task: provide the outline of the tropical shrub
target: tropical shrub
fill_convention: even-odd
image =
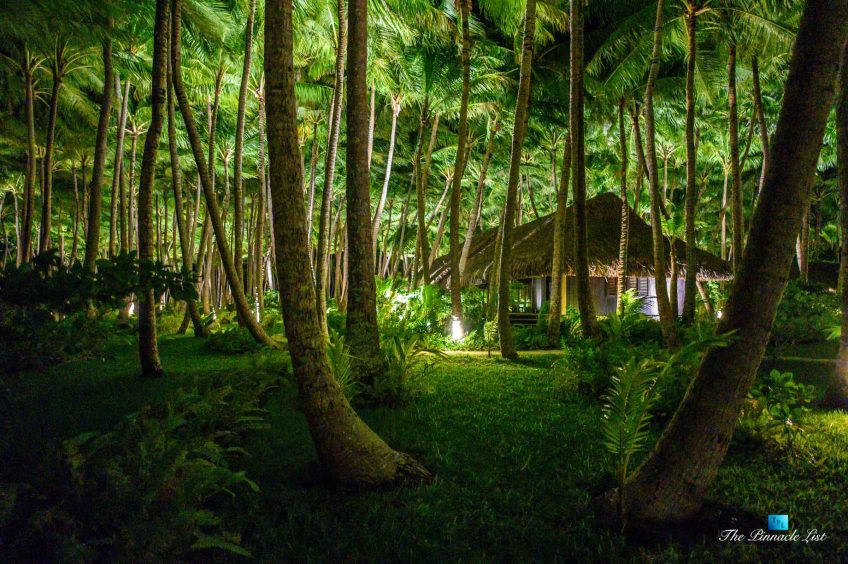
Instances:
[[[256,342],[252,335],[246,329],[234,324],[227,324],[219,329],[212,331],[204,342],[203,347],[206,351],[229,355],[243,354],[258,351],[264,346]]]
[[[811,342],[825,339],[833,326],[838,324],[840,306],[838,296],[824,289],[804,285],[796,280],[792,280],[788,285],[779,304],[772,329],[771,340],[772,346],[778,347],[806,342]]]
[[[403,404],[412,398],[419,390],[419,382],[422,375],[429,367],[433,358],[445,358],[443,351],[426,346],[417,335],[404,339],[394,334],[383,341],[381,346],[385,369],[381,375],[375,378],[371,386],[365,393],[369,402],[375,404],[393,406]]]
[[[757,383],[749,394],[742,417],[752,424],[757,433],[768,439],[784,439],[789,450],[794,450],[799,438],[804,431],[800,421],[809,410],[809,406],[816,398],[816,390],[814,386],[796,382],[791,372],[782,373],[777,370],[773,370],[760,376]]]
[[[360,391],[361,385],[353,376],[351,358],[348,347],[345,342],[345,336],[335,331],[331,331],[330,337],[328,342],[327,351],[330,365],[334,379],[341,389],[348,400],[352,401]]]

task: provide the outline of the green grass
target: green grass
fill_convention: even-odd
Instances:
[[[269,404],[271,428],[250,439],[247,473],[262,489],[245,501],[246,510],[234,517],[243,534],[243,543],[259,560],[332,561],[378,560],[383,561],[640,561],[789,560],[809,557],[835,562],[848,553],[848,415],[813,412],[804,423],[813,446],[812,461],[792,457],[777,447],[747,435],[736,438],[711,493],[711,499],[760,516],[764,527],[767,513],[789,513],[792,527],[825,530],[830,538],[819,545],[718,543],[717,532],[733,526],[722,518],[697,532],[694,542],[668,541],[645,545],[602,527],[593,500],[612,485],[612,461],[600,446],[600,404],[578,392],[576,376],[551,368],[559,355],[536,353],[515,364],[481,355],[452,355],[433,366],[422,378],[423,388],[416,400],[399,409],[361,409],[362,417],[393,446],[417,456],[437,475],[433,484],[386,491],[352,492],[332,489],[319,481],[315,456],[303,418],[296,408],[296,388],[288,379]],[[27,482],[40,490],[61,465],[55,453],[62,440],[89,430],[105,430],[146,403],[164,401],[181,385],[222,373],[235,377],[257,371],[283,371],[288,363],[284,353],[265,352],[228,356],[209,351],[191,337],[166,337],[160,345],[167,378],[141,382],[133,343],[115,343],[112,358],[65,363],[41,373],[27,373],[10,383],[6,409],[0,413],[0,482]]]

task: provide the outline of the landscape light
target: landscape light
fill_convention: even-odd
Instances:
[[[452,316],[451,321],[451,335],[452,339],[457,340],[461,340],[465,337],[463,324],[461,319],[457,316]]]

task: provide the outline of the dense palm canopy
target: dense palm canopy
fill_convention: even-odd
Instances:
[[[358,417],[347,396],[355,385],[374,390],[399,361],[402,389],[407,359],[425,348],[383,331],[395,313],[379,301],[437,300],[430,268],[439,257],[450,263],[451,315],[426,329],[459,342],[471,328],[490,348],[493,331],[506,359],[517,359],[511,328],[512,233],[517,226],[555,214],[555,261],[572,254],[582,330],[570,331],[595,343],[611,336],[591,304],[588,248],[595,228],[586,219],[586,199],[613,192],[622,206],[616,296],[624,316],[630,210],[652,227],[653,275],[685,278],[686,302],[654,285],[664,348],[686,354],[685,336],[700,331],[702,320],[726,333],[708,342],[705,359],[656,453],[631,480],[620,474],[619,510],[655,520],[676,520],[697,511],[721,461],[761,359],[791,265],[806,280],[811,261],[843,261],[842,278],[848,275],[845,253],[846,176],[845,127],[829,108],[847,9],[841,0],[828,20],[825,0],[168,0],[141,2],[130,0],[4,0],[0,13],[0,255],[3,272],[28,272],[30,262],[49,272],[111,272],[106,265],[138,257],[139,285],[116,301],[118,324],[138,316],[143,375],[160,377],[156,310],[172,309],[202,338],[219,314],[246,331],[250,340],[290,353],[301,405],[320,461],[331,480],[371,486],[432,479],[430,469],[384,442]],[[463,271],[473,239],[485,230],[496,233],[486,292],[465,293]],[[734,282],[695,280],[699,248],[732,263]],[[544,344],[560,347],[560,282]],[[334,365],[333,351],[346,346],[356,383]],[[191,289],[143,285],[158,277],[178,276]],[[622,366],[645,377],[643,398],[653,389],[651,365]],[[703,471],[691,471],[702,444],[712,449]],[[717,432],[686,426],[707,413]],[[267,322],[266,300],[283,313],[281,323]],[[89,300],[84,314],[94,316],[99,305]],[[700,488],[687,488],[686,476],[696,476]],[[479,314],[473,323],[462,317],[473,307]],[[677,447],[693,432],[689,452]],[[565,281],[561,263],[550,276]]]

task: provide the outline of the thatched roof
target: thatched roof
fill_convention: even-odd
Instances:
[[[590,276],[615,277],[618,273],[621,215],[621,200],[614,194],[606,193],[587,201],[588,231],[588,247]],[[553,250],[554,213],[515,228],[513,235],[511,274],[514,279],[550,276]],[[629,276],[654,276],[652,228],[629,208]],[[462,284],[481,284],[486,282],[492,264],[497,228],[474,235]],[[705,251],[698,250],[698,280],[726,280],[732,276],[728,262]],[[437,258],[432,265],[431,280],[435,283],[448,283],[450,271],[449,255]],[[567,236],[564,263],[565,274],[574,275],[575,254],[573,237]],[[675,246],[681,277],[685,275],[686,255],[684,241],[677,240]],[[566,233],[571,234],[574,228],[573,205],[566,210]],[[666,238],[666,254],[671,249]]]

